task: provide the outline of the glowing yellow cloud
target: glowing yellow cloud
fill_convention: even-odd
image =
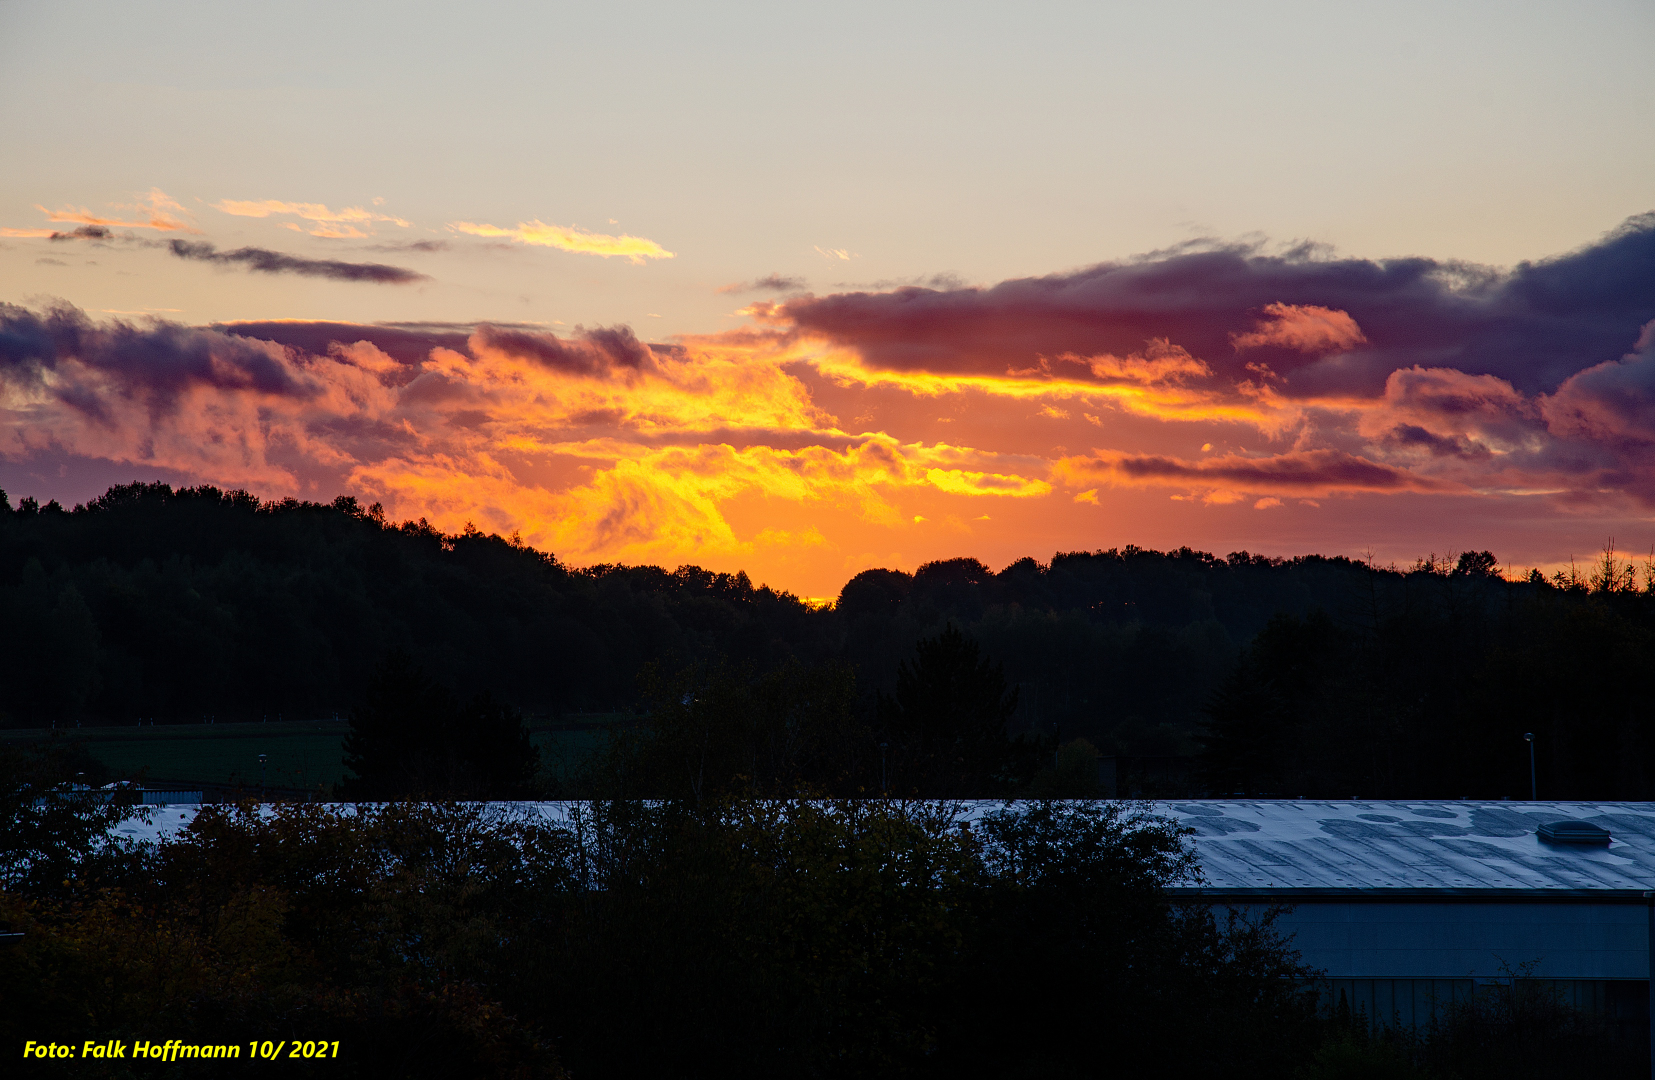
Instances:
[[[571,252],[599,255],[605,257],[622,256],[639,265],[645,260],[675,258],[675,253],[666,250],[654,241],[629,235],[614,236],[584,231],[577,228],[548,225],[536,219],[509,229],[492,225],[460,221],[449,223],[448,228],[457,232],[483,237],[510,239],[525,244],[551,247]]]
[[[365,238],[369,235],[355,225],[383,222],[406,228],[412,226],[409,221],[360,207],[347,207],[334,211],[324,204],[275,200],[240,201],[226,199],[209,205],[222,212],[236,216],[264,218],[274,215],[292,215],[314,224],[315,228],[305,229],[293,223],[285,223],[287,228],[325,238]]]
[[[926,480],[940,490],[954,494],[971,495],[999,495],[1019,497],[1043,496],[1051,492],[1052,486],[1043,480],[1033,480],[1020,476],[958,470],[929,469],[926,473]]]
[[[784,505],[831,506],[862,520],[889,527],[903,518],[893,501],[907,488],[930,486],[947,493],[974,496],[1025,496],[1049,492],[1049,484],[1009,474],[927,468],[927,463],[980,455],[966,448],[898,444],[889,439],[872,439],[838,452],[818,445],[791,452],[768,446],[733,447],[727,444],[657,447],[604,439],[539,449],[597,462],[587,483],[557,491],[526,485],[489,452],[415,454],[360,466],[349,477],[356,489],[376,492],[405,513],[412,508],[451,528],[468,519],[501,531],[519,531],[525,539],[575,561],[679,562],[687,558],[740,557],[762,547],[830,545],[814,523],[788,530],[768,525],[744,541],[729,521],[724,507],[739,496],[759,497]]]
[[[1054,403],[1107,404],[1130,414],[1171,421],[1243,423],[1274,436],[1302,423],[1303,406],[1286,400],[1274,387],[1249,382],[1227,385],[1196,377],[1210,375],[1205,366],[1179,349],[1175,356],[1085,358],[1082,362],[1094,378],[1061,374],[1062,366],[1055,366],[1050,376],[962,374],[883,370],[867,366],[854,352],[821,342],[791,341],[786,354],[796,361],[806,363],[841,386],[896,388],[917,397],[937,398],[973,392],[1009,399],[1043,403],[1044,416],[1057,420],[1070,410]]]

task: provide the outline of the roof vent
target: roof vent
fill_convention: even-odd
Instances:
[[[1606,846],[1610,844],[1611,835],[1609,831],[1589,822],[1574,820],[1560,820],[1539,825],[1538,836],[1543,841],[1555,844]]]

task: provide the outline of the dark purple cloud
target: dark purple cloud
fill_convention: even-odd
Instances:
[[[802,291],[809,286],[804,278],[786,276],[776,273],[772,273],[766,276],[750,282],[740,282],[721,287],[717,291],[722,294],[767,291],[781,293]]]
[[[1390,448],[1405,450],[1421,450],[1435,457],[1448,457],[1471,460],[1486,460],[1493,455],[1489,448],[1462,435],[1441,435],[1415,424],[1396,424],[1382,438],[1382,443]]]
[[[1543,406],[1549,425],[1557,432],[1615,447],[1624,456],[1646,461],[1655,445],[1655,322],[1646,325],[1635,349],[1616,361],[1597,365],[1571,377]],[[1655,501],[1655,478],[1646,486],[1651,499]]]
[[[1295,451],[1260,457],[1234,455],[1191,461],[1160,455],[1120,453],[1073,459],[1064,463],[1061,469],[1079,477],[1116,475],[1135,482],[1166,482],[1270,492],[1313,494],[1329,491],[1376,491],[1433,490],[1443,485],[1408,471],[1337,450],[1323,449]]]
[[[199,384],[227,390],[250,389],[269,395],[309,397],[314,388],[299,381],[269,346],[234,335],[160,320],[141,327],[117,320],[97,324],[73,306],[61,305],[39,312],[0,302],[0,382],[62,401],[75,410],[104,422],[109,416],[102,400],[111,383],[115,393],[144,401],[154,413],[170,411],[181,392]],[[104,385],[89,385],[68,370],[72,360]]]
[[[252,271],[275,274],[284,273],[343,281],[394,284],[404,284],[427,280],[429,276],[404,268],[375,263],[353,263],[334,260],[309,259],[249,246],[221,253],[210,243],[179,240],[172,240],[167,244],[172,253],[179,258],[216,263],[220,265],[243,265]]]
[[[1655,314],[1655,212],[1633,218],[1599,241],[1570,254],[1501,271],[1422,258],[1379,260],[1322,258],[1312,248],[1273,255],[1247,245],[1178,250],[1069,273],[1007,281],[988,288],[906,288],[793,299],[775,311],[798,328],[855,349],[871,366],[895,370],[1002,374],[1034,368],[1039,357],[1131,355],[1164,338],[1204,360],[1221,375],[1249,378],[1246,363],[1263,364],[1284,378],[1288,396],[1380,392],[1390,371],[1418,365],[1500,376],[1527,393],[1550,391],[1578,371],[1622,357]],[[1349,313],[1367,340],[1335,358],[1271,343],[1238,351],[1232,336],[1255,330],[1272,304],[1311,307]]]
[[[245,338],[272,341],[315,355],[327,355],[333,345],[348,346],[365,340],[404,365],[413,367],[425,362],[433,348],[442,347],[463,352],[474,329],[470,324],[363,324],[317,321],[250,321],[214,324],[211,329]]]
[[[51,241],[80,240],[108,240],[114,238],[115,234],[107,226],[91,225],[85,225],[69,231],[54,232],[47,238]]]
[[[435,253],[450,250],[452,245],[447,240],[421,240],[408,242],[388,242],[369,245],[365,250],[385,252],[402,252]]]
[[[659,357],[684,354],[683,346],[641,342],[628,326],[577,328],[574,335],[564,339],[537,324],[497,323],[476,324],[439,322],[362,324],[319,321],[282,321],[242,321],[212,325],[214,330],[246,338],[274,342],[318,357],[358,342],[368,342],[409,369],[409,376],[439,347],[468,355],[474,337],[480,347],[541,363],[553,369],[578,376],[597,377],[653,370]]]
[[[598,377],[616,373],[626,375],[656,369],[653,348],[639,341],[632,330],[625,326],[591,329],[577,328],[576,338],[565,339],[548,332],[483,325],[476,330],[480,345],[484,348],[534,361],[561,372],[590,377]]]

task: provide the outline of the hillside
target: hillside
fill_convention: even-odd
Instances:
[[[1540,779],[1556,796],[1643,797],[1646,723],[1637,688],[1651,673],[1652,597],[1612,554],[1589,582],[1504,581],[1486,552],[1399,570],[1313,555],[1292,559],[1129,548],[1022,559],[996,572],[968,557],[855,575],[825,610],[736,576],[691,567],[565,566],[552,554],[474,531],[446,536],[423,522],[392,523],[354,501],[263,503],[245,493],[132,483],[76,508],[0,503],[0,722],[9,728],[314,720],[350,714],[370,669],[397,648],[462,695],[487,689],[546,727],[568,712],[622,712],[643,704],[640,671],[729,664],[736,670],[774,671],[783,663],[848,665],[854,672],[856,710],[867,725],[917,642],[952,624],[978,643],[1018,692],[1012,732],[1057,744],[1084,737],[1103,752],[1139,762],[1178,762],[1177,788],[1298,794],[1525,795],[1528,781],[1524,731],[1540,732]]]

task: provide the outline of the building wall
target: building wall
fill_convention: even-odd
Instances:
[[[1647,980],[1649,976],[1649,910],[1644,904],[1569,902],[1357,902],[1303,901],[1277,921],[1309,966],[1324,970],[1331,980],[1485,980],[1519,972],[1550,980]],[[1263,908],[1250,905],[1246,910],[1255,914]]]

